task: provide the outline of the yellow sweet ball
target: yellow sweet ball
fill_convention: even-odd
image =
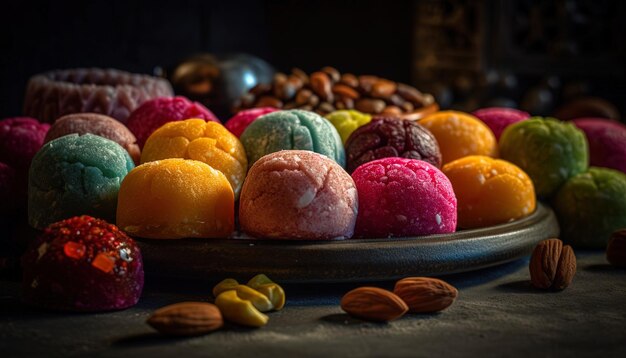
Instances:
[[[206,238],[219,238],[229,236],[234,230],[234,194],[231,186],[223,173],[200,161],[175,158],[149,162],[141,165],[130,171],[122,181],[119,192],[116,218],[118,227],[130,235],[143,238],[172,239],[191,237]]]
[[[463,228],[473,228],[489,226],[504,223],[518,219],[530,214],[536,209],[536,199],[533,184],[529,176],[520,168],[509,162],[484,156],[467,156],[444,165],[442,171],[449,178],[457,198],[457,226]]]
[[[358,128],[370,122],[372,118],[371,115],[354,110],[340,110],[329,113],[324,117],[329,120],[338,131],[344,145],[351,134]]]
[[[223,173],[231,184],[236,197],[239,195],[247,170],[247,159],[244,148],[238,138],[228,131],[225,127],[218,123],[201,119],[189,119],[187,120],[170,122],[164,125],[151,134],[144,145],[141,155],[141,163],[171,158],[179,158],[197,160],[205,163]]]
[[[469,155],[483,155],[491,157],[498,157],[497,139],[489,127],[477,118],[469,114],[456,111],[439,111],[428,116],[417,122],[426,128],[435,136],[442,154],[442,163],[444,164]]]

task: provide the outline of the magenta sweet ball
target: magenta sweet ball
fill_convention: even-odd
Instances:
[[[225,127],[233,134],[239,138],[246,128],[250,124],[255,120],[261,116],[273,112],[278,111],[278,109],[271,107],[262,107],[256,108],[248,109],[240,111],[232,117],[225,123]]]
[[[388,157],[363,164],[354,171],[352,175],[357,188],[359,201],[355,237],[371,238],[382,237],[399,237],[449,233],[454,232],[457,224],[457,201],[451,183],[441,171],[429,163],[419,160],[394,157]]]
[[[142,148],[149,136],[160,127],[168,122],[179,121],[187,119],[196,118],[212,121],[219,122],[218,118],[208,109],[200,103],[191,101],[185,97],[179,96],[174,97],[166,97],[158,98],[145,102],[131,113],[127,120],[126,125],[137,138],[137,144]]]
[[[497,139],[499,139],[502,133],[509,125],[529,118],[530,114],[526,112],[512,108],[498,107],[491,107],[477,110],[471,113],[485,123],[492,131]]]
[[[590,161],[591,166],[605,167],[615,169],[626,173],[626,125],[616,121],[602,118],[580,118],[572,121],[578,128],[584,131],[589,145]]]

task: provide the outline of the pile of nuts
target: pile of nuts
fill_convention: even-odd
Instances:
[[[293,69],[291,74],[279,73],[275,75],[271,84],[258,84],[242,97],[235,111],[257,107],[272,107],[282,109],[299,109],[313,111],[323,116],[336,110],[355,109],[364,113],[401,117],[407,119],[416,120],[439,109],[432,95],[422,93],[414,87],[375,76],[365,75],[358,76],[348,73],[341,74],[338,70],[332,67],[325,67],[309,76],[300,69]]]

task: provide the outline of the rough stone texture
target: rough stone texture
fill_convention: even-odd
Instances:
[[[459,289],[459,298],[448,310],[432,315],[410,315],[389,324],[368,323],[351,318],[342,312],[339,306],[340,297],[356,285],[298,285],[285,287],[288,299],[286,309],[270,314],[269,325],[260,329],[246,329],[227,324],[224,329],[205,336],[173,339],[161,337],[144,322],[153,310],[164,305],[185,300],[206,300],[212,287],[209,283],[160,282],[158,287],[148,278],[148,285],[139,304],[125,311],[102,314],[64,314],[33,310],[18,303],[18,283],[0,280],[0,344],[4,356],[54,356],[58,355],[121,356],[191,356],[232,357],[246,356],[265,357],[338,357],[357,356],[444,357],[489,356],[524,357],[570,356],[583,357],[623,357],[626,353],[626,304],[625,270],[608,267],[603,252],[578,252],[578,272],[571,286],[562,292],[541,292],[530,287],[526,260],[474,273],[443,277]],[[371,283],[384,288],[393,288],[393,282]]]

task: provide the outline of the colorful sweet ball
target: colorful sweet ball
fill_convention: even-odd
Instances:
[[[330,113],[325,116],[333,125],[337,130],[344,144],[345,144],[352,133],[358,128],[370,122],[372,118],[370,114],[363,113],[355,110],[339,110]]]
[[[512,124],[526,119],[530,117],[529,113],[517,109],[502,107],[492,107],[475,110],[472,114],[473,115],[485,123],[493,132],[498,141],[502,133],[506,127]]]
[[[506,223],[526,216],[534,212],[536,205],[536,199],[533,185],[529,176],[522,170],[513,164],[506,161],[484,156],[467,156],[449,163],[444,166],[442,170],[452,184],[457,199],[458,209],[458,228],[476,228]]]
[[[201,161],[222,172],[231,184],[236,197],[238,197],[247,171],[247,160],[244,148],[240,141],[221,124],[214,122],[207,122],[202,119],[189,119],[187,120],[167,123],[155,131],[147,140],[141,156],[142,163],[171,158],[191,159]]]
[[[359,128],[351,134],[346,144],[347,168],[348,172],[352,172],[361,165],[374,160],[387,157],[400,157],[425,161],[437,167],[441,167],[442,156],[436,139],[427,129],[413,121],[390,117],[376,117],[369,123]]]
[[[250,124],[243,133],[240,138],[247,154],[249,168],[262,157],[268,154],[282,150],[308,150],[322,154],[334,160],[341,166],[345,167],[345,151],[338,132],[328,120],[315,113],[302,110],[285,110],[264,115]]]
[[[206,119],[204,120],[219,122],[217,118],[211,111],[201,104],[197,102],[193,102],[182,96],[164,97],[151,100],[145,102],[131,113],[127,121],[127,126],[136,137],[138,145],[143,148],[145,142],[150,135],[157,129],[166,123],[174,121],[178,121],[193,118]]]
[[[501,137],[499,142],[501,158],[513,163],[518,166],[529,175],[533,182],[537,196],[543,198],[549,198],[571,177],[587,170],[588,166],[588,146],[583,132],[577,129],[573,124],[560,121],[553,118],[533,117],[507,127]]]
[[[278,111],[278,109],[271,107],[261,107],[259,108],[255,108],[243,110],[240,111],[232,117],[225,123],[225,127],[233,134],[239,138],[248,125],[261,116],[270,113]]]
[[[272,153],[259,159],[251,168],[242,190],[239,208],[239,219],[242,230],[247,234],[257,238],[323,240],[349,238],[353,235],[357,212],[357,192],[353,181],[349,174],[334,161],[325,156],[310,151],[296,150],[286,150]]]
[[[22,258],[23,275],[22,288],[23,299],[27,304],[49,309],[88,312],[117,310],[131,307],[137,303],[141,295],[144,283],[144,275],[142,257],[140,250],[136,243],[114,225],[110,224],[103,220],[87,216],[76,216],[50,225],[44,231],[30,246]]]
[[[420,160],[393,157],[389,157],[369,162],[357,168],[352,175],[358,191],[359,201],[359,209],[355,232],[355,236],[370,238],[399,237],[449,233],[454,232],[457,224],[457,200],[450,181],[439,169],[428,163]]]
[[[437,140],[442,156],[442,164],[470,155],[483,155],[493,157],[498,157],[498,150],[496,138],[490,128],[484,123],[477,118],[469,114],[456,111],[440,111],[432,114],[417,122],[431,132]]]
[[[611,168],[626,173],[626,125],[616,121],[599,118],[580,118],[572,121],[576,127],[580,129],[584,132],[588,142],[590,158],[590,165],[594,166]]]
[[[221,238],[229,236],[234,231],[234,194],[231,186],[223,173],[200,161],[173,158],[145,163],[137,167],[128,174],[122,183],[120,190],[117,211],[117,225],[131,236],[159,239],[202,238]]]
[[[81,135],[70,134],[51,141],[45,144],[33,159],[29,174],[28,205],[29,224],[35,228],[42,229],[54,222],[78,215],[90,215],[114,222],[119,188],[123,178],[135,166],[127,151],[118,144],[108,139],[90,134]]]
[[[75,133],[81,135],[90,133],[96,135],[109,139],[117,143],[127,151],[133,160],[135,164],[139,164],[140,156],[140,151],[139,147],[136,143],[136,139],[134,135],[125,125],[111,117],[102,114],[92,113],[75,113],[58,118],[51,127],[45,138],[44,144],[52,140],[66,135]]]
[[[576,247],[600,249],[605,249],[612,232],[626,227],[626,174],[612,169],[592,167],[587,171],[579,174],[569,179],[559,190],[556,194],[552,204],[558,219],[561,231],[561,238],[566,242]]]

